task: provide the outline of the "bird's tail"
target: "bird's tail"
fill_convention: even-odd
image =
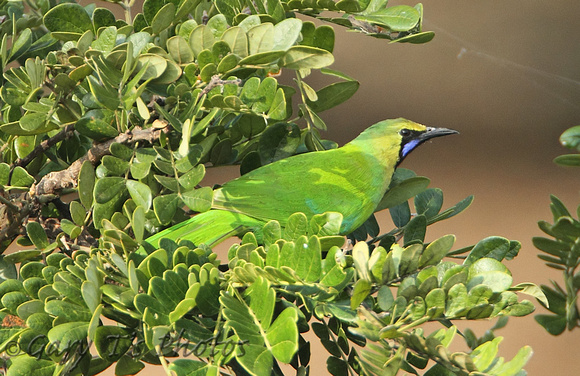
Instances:
[[[162,231],[144,240],[144,248],[153,249],[159,249],[159,244],[162,238],[167,238],[177,242],[181,240],[188,240],[192,242],[196,245],[205,244],[211,247],[233,236],[239,236],[251,230],[259,230],[263,227],[264,222],[242,214],[220,210],[211,210],[200,214]]]

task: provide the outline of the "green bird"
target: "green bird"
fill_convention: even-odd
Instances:
[[[388,188],[395,169],[411,151],[424,142],[435,137],[458,133],[452,129],[428,127],[405,119],[400,118],[378,122],[368,128],[352,141],[337,149],[300,154],[263,166],[225,184],[214,191],[212,209],[149,237],[145,242],[158,249],[161,238],[189,240],[196,244],[214,245],[232,236],[239,236],[248,231],[259,231],[267,221],[276,220],[284,227],[289,217],[296,212],[302,212],[309,217],[327,212],[338,212],[344,215],[340,233],[346,235],[358,228],[373,214]]]

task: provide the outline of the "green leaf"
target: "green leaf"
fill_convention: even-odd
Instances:
[[[181,200],[177,194],[167,194],[169,195],[158,196],[153,199],[153,207],[155,214],[157,218],[161,224],[168,224],[174,216],[176,211],[178,207],[181,202]]]
[[[30,154],[38,144],[40,140],[37,136],[18,136],[15,141],[15,149],[16,153],[19,158],[23,158]]]
[[[405,226],[409,222],[411,218],[410,208],[408,202],[404,202],[396,206],[389,208],[389,211],[394,224],[397,228],[401,228]]]
[[[258,144],[258,149],[263,165],[282,159],[294,154],[300,143],[300,131],[296,124],[276,123],[265,130],[261,135]]]
[[[138,206],[134,211],[132,216],[131,223],[132,228],[135,236],[135,240],[140,243],[142,242],[144,237],[145,219],[145,210],[142,206]]]
[[[389,7],[381,9],[369,14],[359,16],[355,16],[356,19],[364,21],[371,22],[384,26],[394,31],[407,31],[416,26],[420,19],[420,14],[415,8],[405,5],[400,5],[398,6]]]
[[[514,358],[498,367],[496,371],[498,376],[505,376],[518,375],[522,373],[522,369],[530,359],[532,355],[532,348],[529,346],[525,346],[520,349]]]
[[[363,302],[370,293],[372,288],[372,284],[367,280],[363,279],[360,279],[355,283],[353,292],[351,297],[350,308],[354,310]]]
[[[171,1],[162,7],[155,15],[150,23],[152,30],[153,34],[157,35],[162,31],[166,29],[171,25],[174,20],[176,10],[175,5]]]
[[[62,3],[49,10],[44,16],[43,22],[47,29],[53,32],[67,32],[76,34],[80,37],[85,31],[93,29],[93,24],[88,14],[81,5],[74,3]]]
[[[192,210],[198,212],[203,212],[207,211],[211,208],[213,197],[213,190],[209,187],[203,187],[201,188],[187,191],[182,194],[181,197],[186,205]]]
[[[117,326],[101,325],[96,328],[94,344],[98,354],[103,359],[109,362],[116,362],[129,350],[132,345],[133,333],[130,329],[124,328]]]
[[[20,166],[16,166],[12,172],[12,176],[10,180],[10,185],[14,187],[28,188],[36,181],[25,169]]]
[[[88,326],[88,322],[69,322],[54,327],[48,332],[47,336],[50,342],[55,344],[59,351],[64,351],[69,350],[68,347],[72,343],[81,343],[86,340]]]
[[[16,59],[27,52],[30,48],[33,40],[32,33],[31,29],[24,29],[18,36],[18,38],[14,42],[10,54],[10,60]]]
[[[91,208],[93,201],[93,192],[95,184],[95,174],[94,169],[90,161],[85,161],[82,165],[79,173],[78,184],[78,189],[77,189],[80,200],[84,207],[87,209]]]
[[[412,242],[417,241],[423,242],[425,238],[427,222],[426,217],[420,214],[415,216],[405,225],[404,236],[404,244],[408,244]]]
[[[106,178],[99,179],[96,183],[94,191],[94,197],[96,202],[103,204],[108,202],[119,196],[126,188],[126,179],[119,177],[104,177]]]
[[[544,306],[549,307],[550,305],[546,296],[542,289],[538,286],[532,283],[520,283],[512,287],[510,290],[514,291],[518,291],[525,294],[530,295],[534,297],[544,305]]]
[[[93,76],[89,76],[89,84],[91,92],[96,100],[106,108],[110,110],[115,110],[119,107],[120,103],[118,92],[115,91],[114,88],[104,84],[97,79]]]
[[[178,182],[187,190],[191,190],[195,188],[199,184],[203,178],[205,174],[205,166],[202,164],[200,164],[195,167],[183,175],[178,178]]]
[[[233,143],[231,139],[227,138],[221,140],[213,147],[211,151],[210,158],[211,163],[215,166],[230,163],[234,157],[233,152]]]
[[[47,125],[47,118],[46,114],[42,113],[26,113],[19,121],[20,127],[24,130],[30,132],[30,134],[34,134],[38,132],[43,132],[54,127]]]
[[[534,319],[549,333],[555,336],[560,334],[564,332],[567,326],[567,321],[565,316],[548,314],[539,314],[534,316]]]
[[[480,258],[468,267],[468,275],[467,288],[470,289],[481,284],[489,287],[496,293],[505,291],[510,288],[513,279],[509,270],[507,267],[497,260],[490,258]]]
[[[575,126],[568,129],[562,133],[559,140],[562,145],[568,148],[573,149],[579,150],[580,144],[580,126]]]
[[[93,312],[97,309],[101,301],[101,294],[98,286],[94,282],[88,281],[84,281],[81,287],[82,296],[90,311]]]
[[[137,65],[136,70],[138,71],[145,68],[145,72],[142,77],[142,80],[152,79],[156,79],[162,76],[162,75],[168,67],[168,60],[167,60],[161,56],[151,53],[146,53],[139,56]]]
[[[151,207],[152,201],[152,193],[150,187],[147,185],[138,181],[132,180],[126,180],[126,186],[129,193],[136,205],[143,207],[147,211]]]
[[[116,18],[114,14],[106,8],[96,8],[93,12],[92,19],[93,17],[93,22],[95,30],[99,30],[102,27],[115,26]]]
[[[277,81],[272,77],[268,77],[261,82],[256,92],[252,93],[253,90],[247,92],[248,97],[251,93],[253,98],[255,94],[254,104],[252,106],[252,111],[259,113],[263,113],[269,110],[273,102],[277,89]]]
[[[268,65],[276,63],[281,57],[285,55],[285,51],[268,51],[249,55],[238,62],[239,66],[250,65],[248,66],[261,65]]]
[[[445,315],[447,318],[460,317],[466,313],[467,309],[466,307],[467,303],[467,290],[464,284],[460,283],[453,285],[449,290],[447,294],[447,300],[445,308]]]
[[[367,243],[363,241],[360,241],[355,244],[352,251],[353,262],[359,278],[366,280],[370,283],[371,279],[368,271],[369,253],[369,249]]]
[[[62,219],[61,222],[61,226],[63,230],[71,239],[75,239],[79,236],[82,231],[80,227],[76,225],[72,222],[67,219]]]
[[[227,43],[230,47],[231,52],[236,55],[240,56],[242,59],[248,56],[249,51],[248,48],[248,40],[247,36],[245,32],[241,27],[237,26],[232,26],[225,31],[222,35],[221,39]]]
[[[297,275],[303,280],[307,282],[314,282],[320,279],[322,267],[321,264],[321,248],[319,239],[315,235],[309,238],[307,243],[305,238],[301,238],[297,241],[297,245],[295,255],[297,262],[295,269]]]
[[[280,62],[280,65],[289,69],[319,69],[331,65],[334,61],[334,56],[329,52],[325,50],[313,47],[305,46],[292,46],[282,58]]]
[[[417,214],[422,214],[428,219],[433,217],[438,214],[441,209],[443,202],[443,193],[441,189],[437,188],[428,188],[428,189],[416,195],[414,199],[414,203]]]
[[[426,190],[430,182],[429,178],[418,176],[413,176],[415,177],[408,178],[389,188],[384,196],[375,210],[375,212],[388,208],[394,207],[402,203]]]
[[[471,251],[465,260],[463,265],[469,265],[473,264],[477,260],[484,258],[492,258],[501,261],[505,258],[510,249],[510,241],[502,237],[492,236],[479,241]]]
[[[155,276],[150,280],[150,290],[163,306],[170,310],[174,310],[183,299],[187,290],[184,282],[177,276],[175,272],[170,271],[166,271],[162,278]]]
[[[9,263],[16,264],[29,260],[34,259],[40,256],[41,252],[40,250],[32,249],[30,250],[23,250],[14,252],[4,256],[4,260]]]
[[[437,265],[447,254],[451,249],[455,241],[455,235],[446,235],[430,243],[425,249],[421,255],[419,262],[419,267],[422,268],[426,266],[433,265]]]
[[[200,52],[206,49],[210,50],[215,41],[214,35],[209,28],[205,25],[199,25],[194,28],[189,37],[190,46],[196,56],[200,55]]]
[[[93,49],[104,52],[108,52],[112,51],[115,46],[117,37],[117,28],[114,26],[109,26],[100,32],[99,37],[91,43],[92,50]]]
[[[554,163],[555,163],[562,166],[568,166],[575,167],[580,166],[580,154],[566,154],[568,155],[563,155],[559,156],[554,159]]]
[[[222,14],[218,13],[209,19],[207,26],[209,30],[213,35],[215,39],[219,39],[228,27],[227,21],[226,17]]]
[[[289,218],[285,228],[284,229],[284,237],[286,240],[293,241],[297,240],[300,236],[307,235],[309,227],[308,220],[305,214],[301,213],[293,213]]]
[[[106,171],[106,175],[121,176],[125,174],[129,168],[129,163],[121,159],[110,155],[105,155],[101,161],[103,166]]]
[[[334,376],[348,376],[349,365],[346,361],[338,357],[334,356],[327,357],[326,363],[327,369],[330,374]],[[387,376],[391,376],[390,374]]]
[[[6,163],[0,163],[0,185],[8,185],[9,181],[10,173],[10,166]]]
[[[179,36],[174,36],[167,40],[167,49],[172,59],[179,64],[186,64],[192,62],[194,58],[193,52],[190,47],[187,41],[183,37]]]
[[[287,50],[296,43],[300,35],[300,32],[302,28],[302,20],[295,18],[288,18],[280,22],[275,25],[273,31],[273,45],[272,50]]]
[[[430,41],[435,37],[435,33],[430,31],[425,31],[427,32],[422,32],[410,34],[402,37],[399,37],[390,43],[404,43],[421,44],[426,43]]]
[[[51,376],[56,370],[57,364],[53,360],[39,359],[36,357],[29,356],[27,353],[10,358],[10,366],[6,375],[9,376],[32,375],[41,376]]]
[[[75,129],[81,134],[97,141],[115,137],[119,134],[118,130],[112,126],[114,119],[114,112],[107,110],[88,110],[81,119],[79,119],[75,125]]]
[[[252,55],[264,52],[269,52],[273,50],[274,44],[274,26],[270,23],[264,23],[251,28],[247,32],[249,43],[249,54]]]
[[[270,285],[266,279],[259,277],[247,290],[246,294],[250,299],[250,310],[252,310],[256,318],[264,329],[268,330],[272,322],[276,300],[276,292]]]
[[[473,201],[474,197],[475,196],[471,195],[466,198],[458,203],[454,206],[440,213],[434,217],[430,218],[428,222],[429,225],[441,220],[447,219],[452,217],[460,213],[469,207]]]
[[[18,276],[18,274],[15,266],[14,263],[11,263],[7,262],[3,256],[0,256],[0,284],[5,281],[8,280],[16,280]]]
[[[166,1],[164,0],[145,0],[143,3],[143,15],[149,26],[152,22],[155,16],[159,11],[166,3]]]
[[[359,88],[360,84],[358,81],[347,81],[343,82],[337,82],[320,89],[317,93],[318,100],[315,101],[307,100],[307,104],[314,112],[319,113],[334,107],[344,102],[353,96]]]
[[[320,48],[332,53],[334,48],[335,37],[334,30],[331,26],[327,25],[322,25],[317,27],[314,33],[313,44],[314,47]]]
[[[189,375],[193,376],[212,375],[216,375],[220,373],[216,365],[209,365],[204,362],[194,360],[190,359],[185,359],[177,359],[173,361],[169,364],[168,369],[178,375]]]
[[[273,356],[279,361],[283,363],[290,363],[294,355],[298,350],[298,329],[296,323],[298,319],[297,309],[294,307],[288,307],[281,312],[269,328],[266,334]]]
[[[270,108],[268,112],[268,117],[273,120],[283,120],[287,118],[286,109],[287,105],[283,89],[279,88],[277,91]]]

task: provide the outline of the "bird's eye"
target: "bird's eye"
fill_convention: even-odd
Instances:
[[[410,135],[411,133],[412,132],[408,129],[401,129],[400,131],[400,135],[404,137],[406,137]]]

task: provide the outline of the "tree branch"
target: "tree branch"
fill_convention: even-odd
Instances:
[[[152,143],[159,138],[161,132],[167,132],[168,128],[167,123],[157,120],[163,127],[154,127],[145,129],[137,128],[119,135],[114,138],[101,143],[96,144],[88,151],[86,155],[74,162],[65,170],[50,173],[43,177],[37,184],[32,186],[30,190],[31,196],[36,196],[57,194],[61,190],[69,188],[73,188],[77,186],[79,172],[83,163],[88,160],[95,166],[103,156],[110,154],[110,147],[112,143],[133,144],[140,141],[146,141]]]
[[[64,140],[68,138],[74,134],[74,123],[70,123],[63,128],[59,133],[52,137],[43,141],[31,151],[28,155],[23,158],[20,158],[15,161],[13,165],[25,167],[31,162],[40,154],[44,152],[59,142]]]
[[[222,80],[220,75],[215,74],[217,75],[213,75],[210,81],[203,89],[198,95],[198,99],[202,97],[204,95],[208,93],[214,88],[218,86],[222,86],[226,84],[235,84],[239,86],[242,82],[242,80],[241,79],[229,80]]]

